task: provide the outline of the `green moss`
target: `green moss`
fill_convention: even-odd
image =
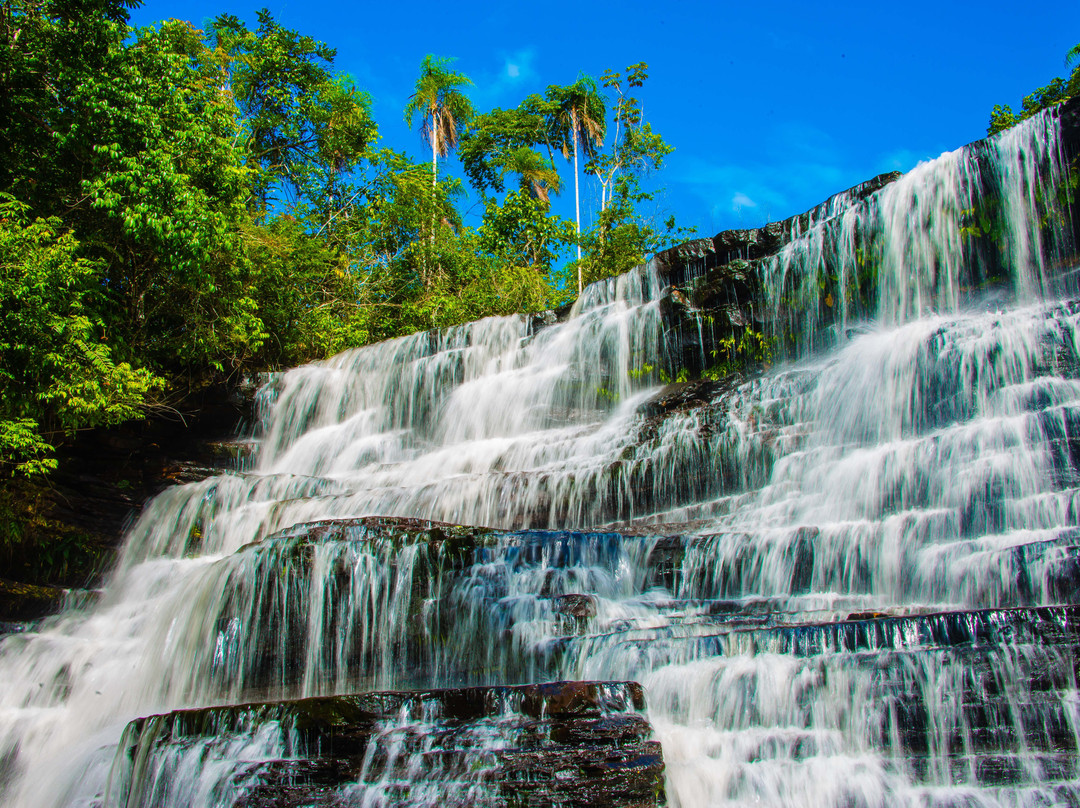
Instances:
[[[99,574],[112,558],[113,549],[108,537],[75,528],[56,517],[57,504],[44,482],[8,478],[0,490],[0,576],[38,585],[72,587],[84,587]]]

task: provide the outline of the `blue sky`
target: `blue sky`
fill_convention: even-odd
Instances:
[[[1006,102],[1018,109],[1022,96],[1066,71],[1063,55],[1080,40],[1080,1],[856,3],[800,2],[577,2],[553,4],[384,2],[370,4],[329,0],[265,0],[278,22],[337,48],[336,69],[349,73],[372,95],[383,144],[422,159],[430,153],[402,116],[425,53],[456,58],[455,68],[473,79],[472,101],[479,110],[514,106],[527,94],[573,81],[581,71],[594,76],[641,61],[649,63],[649,81],[640,93],[647,119],[676,149],[655,181],[662,188],[656,210],[708,237],[725,228],[755,226],[799,213],[835,193],[884,171],[905,169],[983,136],[993,105]],[[199,24],[227,11],[253,23],[258,3],[152,0],[130,15],[137,26],[175,17]],[[557,203],[563,215],[574,215],[570,171],[561,165],[569,189]],[[598,200],[599,190],[583,189],[583,219]]]

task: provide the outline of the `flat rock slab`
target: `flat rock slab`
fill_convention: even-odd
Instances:
[[[200,795],[214,794],[217,805],[250,808],[363,805],[548,806],[658,806],[664,804],[664,766],[660,746],[643,714],[644,696],[637,683],[559,682],[546,684],[372,693],[180,711],[139,719],[128,725],[114,764],[107,802],[128,807],[187,805]]]

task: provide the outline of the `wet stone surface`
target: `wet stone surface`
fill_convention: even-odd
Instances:
[[[111,790],[134,804],[151,804],[153,798],[187,789],[194,793],[209,787],[232,796],[226,804],[250,808],[364,805],[651,806],[664,804],[662,754],[643,715],[644,694],[637,683],[558,682],[534,685],[373,693],[183,711],[136,720],[129,726],[117,758]],[[245,742],[249,759],[223,761],[215,751],[224,737]]]

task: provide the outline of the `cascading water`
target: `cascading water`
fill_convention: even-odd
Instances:
[[[664,757],[671,805],[966,806],[1080,805],[1080,697],[1076,694],[1077,584],[1080,576],[1080,313],[1062,268],[1071,224],[1056,200],[1069,189],[1053,111],[993,140],[928,163],[865,199],[835,197],[779,254],[759,263],[771,338],[801,359],[688,406],[661,407],[647,369],[671,366],[665,351],[664,280],[653,265],[589,287],[563,323],[502,317],[360,349],[286,373],[262,392],[262,435],[251,468],[167,491],[151,502],[126,538],[120,562],[101,598],[0,643],[0,800],[15,806],[237,805],[267,785],[250,771],[257,762],[294,757],[300,745],[285,713],[240,710],[194,741],[173,738],[195,718],[134,719],[181,708],[383,690],[518,684],[564,679],[641,682]],[[398,769],[371,769],[371,751],[353,787],[335,793],[336,804],[393,804],[415,779],[410,804],[492,800],[468,772],[486,770],[485,740],[519,743],[498,710],[489,728],[464,734],[453,777],[421,772],[431,741]],[[423,712],[378,719],[378,738],[439,723]],[[374,516],[435,520],[484,528],[447,528]]]

